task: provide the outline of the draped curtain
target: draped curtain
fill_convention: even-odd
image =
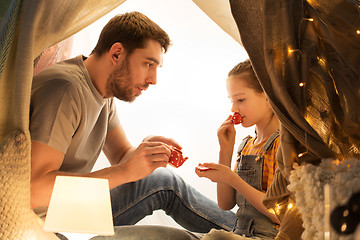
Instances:
[[[30,91],[33,69],[33,61],[43,50],[67,38],[101,17],[115,8],[126,0],[113,0],[103,1],[89,0],[73,1],[69,0],[59,1],[29,0],[23,0],[21,7],[21,11],[16,25],[14,31],[9,33],[13,40],[11,46],[8,51],[8,56],[3,70],[0,77],[0,98],[1,102],[0,129],[0,139],[10,132],[14,129],[20,129],[26,132],[28,131],[29,117]],[[3,20],[0,26],[3,27]],[[4,104],[10,102],[13,104]],[[22,3],[14,0],[14,2]],[[3,44],[0,49],[3,49]]]
[[[267,95],[273,108],[281,123],[281,143],[277,157],[279,165],[273,184],[267,193],[264,202],[267,207],[275,209],[280,208],[278,214],[282,222],[277,239],[299,239],[302,232],[301,216],[295,206],[289,211],[285,209],[291,202],[295,200],[287,188],[290,174],[294,163],[318,165],[324,158],[335,158],[342,160],[354,157],[359,159],[360,155],[360,92],[360,38],[359,31],[360,25],[359,2],[348,0],[305,0],[256,0],[252,1],[230,0],[231,10],[238,27],[243,45],[247,51],[256,73]]]
[[[0,4],[0,54],[0,175],[0,239],[57,239],[53,234],[45,233],[42,229],[42,222],[30,208],[30,150],[29,115],[30,98],[34,61],[44,50],[62,41],[98,19],[124,2],[126,0],[109,0],[105,1],[91,0],[82,0],[78,1],[68,0],[55,1],[39,0],[2,0]]]

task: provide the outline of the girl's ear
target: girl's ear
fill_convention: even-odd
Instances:
[[[265,100],[267,105],[271,108],[270,101],[269,103],[268,97],[265,93]]]

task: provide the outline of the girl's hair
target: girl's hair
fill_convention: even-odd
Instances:
[[[236,65],[233,69],[229,71],[228,76],[228,77],[235,76],[235,77],[239,75],[244,73],[248,73],[248,76],[241,79],[245,80],[248,86],[253,89],[257,92],[260,93],[264,92],[264,91],[256,76],[251,63],[249,59]]]
[[[154,22],[145,15],[136,11],[117,15],[114,17],[105,25],[100,34],[97,44],[91,54],[95,54],[100,56],[110,50],[111,47],[114,43],[119,42],[123,45],[129,55],[136,49],[141,48],[145,48],[146,41],[150,39],[154,40],[160,43],[160,44],[163,49],[164,53],[167,51],[170,44],[170,39],[167,33]]]

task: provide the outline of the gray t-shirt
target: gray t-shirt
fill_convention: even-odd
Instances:
[[[84,56],[80,56],[53,65],[49,68],[41,72],[34,77],[33,81],[30,114],[30,131],[32,140],[40,142],[58,150],[65,154],[63,162],[59,170],[69,172],[79,172],[83,173],[90,172],[103,147],[107,132],[120,124],[116,114],[115,104],[113,98],[104,99],[94,86],[84,65],[83,60]]]

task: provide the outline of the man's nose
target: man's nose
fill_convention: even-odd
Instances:
[[[153,73],[152,71],[146,79],[146,83],[154,85],[157,83],[157,71],[153,71]]]

